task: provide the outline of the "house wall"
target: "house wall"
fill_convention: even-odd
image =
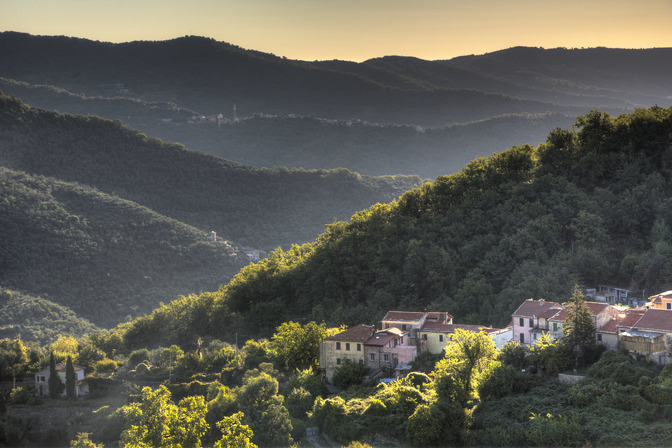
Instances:
[[[393,368],[399,363],[393,353],[388,352],[387,349],[381,346],[373,346],[365,345],[365,363],[370,369],[389,368]]]
[[[320,356],[320,367],[325,370],[325,375],[331,383],[335,370],[339,368],[344,359],[349,359],[355,362],[365,362],[365,350],[364,345],[360,342],[332,341],[323,341],[321,345]],[[336,347],[340,343],[340,349]]]
[[[433,354],[440,354],[444,349],[448,342],[450,337],[450,333],[442,333],[422,331],[420,330],[417,337],[419,341],[422,341],[421,346],[421,351],[427,351]]]
[[[597,343],[605,346],[609,350],[613,350],[618,348],[619,344],[618,335],[611,333],[600,333],[598,332],[596,336],[598,339]],[[599,339],[601,335],[601,342]]]
[[[660,304],[656,303],[653,303],[651,307],[654,309],[663,309],[672,310],[672,298],[667,298],[661,297],[661,302]]]
[[[501,349],[505,344],[513,339],[513,329],[507,329],[509,330],[504,330],[490,334],[497,349]]]
[[[513,340],[520,342],[522,346],[530,346],[534,342],[531,336],[531,332],[535,327],[536,322],[534,318],[525,316],[513,316]],[[522,334],[523,339],[520,338]]]
[[[657,352],[661,352],[665,351],[663,336],[653,339],[643,337],[621,336],[620,343],[620,348],[642,354],[647,356]]]

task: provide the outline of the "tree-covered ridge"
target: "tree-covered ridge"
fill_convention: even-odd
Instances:
[[[637,291],[666,290],[672,285],[672,216],[670,209],[672,154],[672,109],[653,108],[615,117],[596,111],[578,119],[573,130],[555,130],[539,147],[521,146],[470,163],[458,174],[443,177],[408,192],[395,202],[359,212],[347,222],[335,222],[313,243],[273,252],[265,261],[244,268],[211,302],[214,309],[236,319],[231,330],[250,334],[269,334],[277,323],[302,317],[332,324],[376,323],[388,309],[420,310],[425,308],[449,310],[460,323],[505,325],[521,300],[532,297],[564,302],[575,284],[616,283]],[[157,310],[154,315],[131,324],[128,342],[133,346],[134,332],[151,333],[154,321],[168,310]],[[180,328],[163,333],[177,340],[198,331],[181,322]],[[180,315],[179,308],[172,308],[171,315]],[[227,337],[224,329],[217,336]]]
[[[571,126],[575,117],[556,113],[534,114],[508,114],[477,121],[430,128],[407,125],[384,125],[353,120],[334,120],[298,115],[275,115],[257,114],[221,124],[212,117],[206,117],[172,103],[153,103],[119,97],[113,98],[79,96],[53,86],[35,85],[0,78],[0,89],[32,106],[68,113],[95,115],[110,119],[120,120],[127,126],[169,142],[179,142],[191,149],[219,156],[225,159],[255,166],[282,166],[311,169],[345,168],[365,175],[382,175],[398,173],[412,174],[431,179],[458,171],[474,158],[491,154],[493,148],[509,147],[522,141],[535,142],[543,141],[551,128]],[[232,110],[223,110],[222,120],[232,120]]]
[[[19,172],[0,167],[0,284],[7,288],[46,298],[50,301],[69,308],[79,316],[102,326],[114,325],[128,317],[148,312],[160,303],[194,291],[212,290],[227,282],[247,261],[245,255],[236,256],[236,248],[225,242],[207,242],[205,232],[168,218],[138,205],[84,186]],[[42,341],[57,331],[80,334],[93,328],[89,323],[76,323],[74,316],[62,309],[46,310],[42,300],[28,298],[21,302],[26,309],[18,310],[17,304],[5,303],[3,309],[7,324],[21,324]],[[64,329],[59,321],[72,321],[72,328]],[[8,292],[2,297],[11,298],[12,294]]]
[[[390,123],[406,123],[439,126],[454,122],[471,121],[508,113],[540,113],[549,112],[582,113],[579,109],[533,100],[522,100],[490,90],[434,88],[402,88],[381,83],[381,79],[369,78],[342,71],[326,69],[317,64],[280,58],[273,55],[250,51],[202,37],[188,36],[162,42],[136,42],[113,44],[62,37],[32,36],[20,33],[6,32],[0,34],[0,55],[6,63],[0,71],[0,76],[34,84],[46,83],[89,96],[103,95],[120,84],[136,98],[152,101],[170,101],[206,114],[219,113],[236,103],[240,114],[247,115],[257,112],[276,114],[295,113],[341,119],[357,118],[373,122]]]
[[[13,98],[2,96],[0,100],[0,164],[9,168],[52,177],[93,187],[103,192],[124,198],[205,231],[215,230],[218,234],[237,243],[265,249],[314,239],[333,218],[342,219],[376,202],[392,200],[408,189],[419,184],[420,178],[413,176],[366,177],[344,169],[307,171],[299,170],[254,168],[188,150],[183,145],[169,144],[123,127],[121,123],[98,118],[63,114],[32,108]]]
[[[98,331],[99,328],[77,315],[70,309],[40,297],[35,297],[19,292],[0,287],[0,319],[2,323],[1,338],[12,338],[20,335],[24,341],[38,341],[42,346],[54,340],[60,334],[69,334],[78,337]]]

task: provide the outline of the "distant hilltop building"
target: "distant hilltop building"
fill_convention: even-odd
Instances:
[[[207,240],[210,241],[217,241],[217,236],[215,231],[211,231],[207,236]]]

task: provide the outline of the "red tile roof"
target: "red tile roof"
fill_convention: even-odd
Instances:
[[[425,314],[424,312],[397,311],[388,311],[386,315],[381,321],[417,321],[423,318]]]
[[[360,342],[364,342],[373,335],[375,331],[375,327],[361,324],[354,327],[348,329],[335,335],[323,338],[326,341],[337,341]]]
[[[377,332],[366,341],[364,345],[373,346],[384,346],[394,339],[398,338],[398,336],[392,332],[388,332],[383,330]]]
[[[598,329],[596,330],[599,332],[606,333],[610,333],[617,334],[617,328],[618,324],[622,321],[619,319],[614,318],[608,322]]]
[[[644,314],[636,323],[632,328],[639,330],[650,330],[666,332],[672,332],[672,311],[668,310],[652,309],[648,309]]]
[[[524,317],[535,317],[539,316],[543,313],[546,313],[549,309],[554,308],[560,309],[560,304],[553,302],[546,301],[542,300],[537,300],[529,299],[519,306],[519,307],[513,314],[513,316]]]
[[[598,302],[585,302],[585,303],[589,309],[592,316],[596,316],[605,309],[611,305],[607,305],[609,304]],[[565,306],[561,311],[551,318],[550,320],[555,321],[562,321],[566,320],[569,314],[568,310]]]
[[[627,310],[624,317],[618,322],[617,327],[625,327],[630,328],[634,326],[641,318],[644,314],[646,310]]]

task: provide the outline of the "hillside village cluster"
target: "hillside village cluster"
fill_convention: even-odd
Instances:
[[[327,381],[331,382],[336,371],[346,359],[366,366],[369,370],[368,378],[402,377],[411,370],[411,364],[419,353],[440,354],[449,342],[452,334],[458,329],[474,332],[485,332],[491,337],[496,348],[500,348],[510,341],[517,341],[524,347],[529,348],[545,333],[561,341],[563,334],[562,326],[568,315],[566,307],[556,302],[527,299],[512,314],[512,322],[505,328],[495,328],[478,325],[453,324],[453,316],[446,312],[436,312],[388,311],[381,322],[381,330],[371,325],[360,324],[324,339],[320,347],[320,367],[324,370]],[[603,345],[608,349],[624,349],[643,356],[650,360],[662,365],[672,362],[672,290],[648,298],[648,302],[640,302],[628,298],[628,290],[609,287],[599,287],[595,290],[586,291],[589,297],[595,300],[586,302],[595,324],[596,343]],[[49,368],[35,373],[35,391],[37,396],[46,396],[48,392]],[[76,377],[76,397],[88,396],[88,386],[83,368],[75,365]],[[65,383],[65,365],[59,364],[55,369]],[[634,308],[616,305],[630,303]]]
[[[545,333],[561,341],[563,334],[563,325],[569,314],[564,304],[549,301],[528,299],[513,312],[511,324],[505,328],[494,328],[485,326],[453,324],[453,316],[445,312],[429,312],[389,311],[382,320],[380,331],[369,325],[358,325],[323,340],[320,351],[320,367],[324,370],[328,380],[332,381],[334,374],[346,359],[362,364],[369,368],[369,376],[374,378],[390,375],[400,378],[411,369],[410,364],[419,353],[441,354],[456,329],[487,333],[498,349],[510,341],[517,341],[524,347],[529,348]],[[624,349],[643,356],[661,365],[671,363],[672,357],[669,348],[672,337],[672,290],[650,297],[648,302],[640,302],[628,298],[628,290],[600,285],[597,289],[586,290],[586,295],[595,301],[586,301],[595,325],[596,343],[602,345],[607,349]],[[616,305],[626,303],[636,306],[632,308]]]

